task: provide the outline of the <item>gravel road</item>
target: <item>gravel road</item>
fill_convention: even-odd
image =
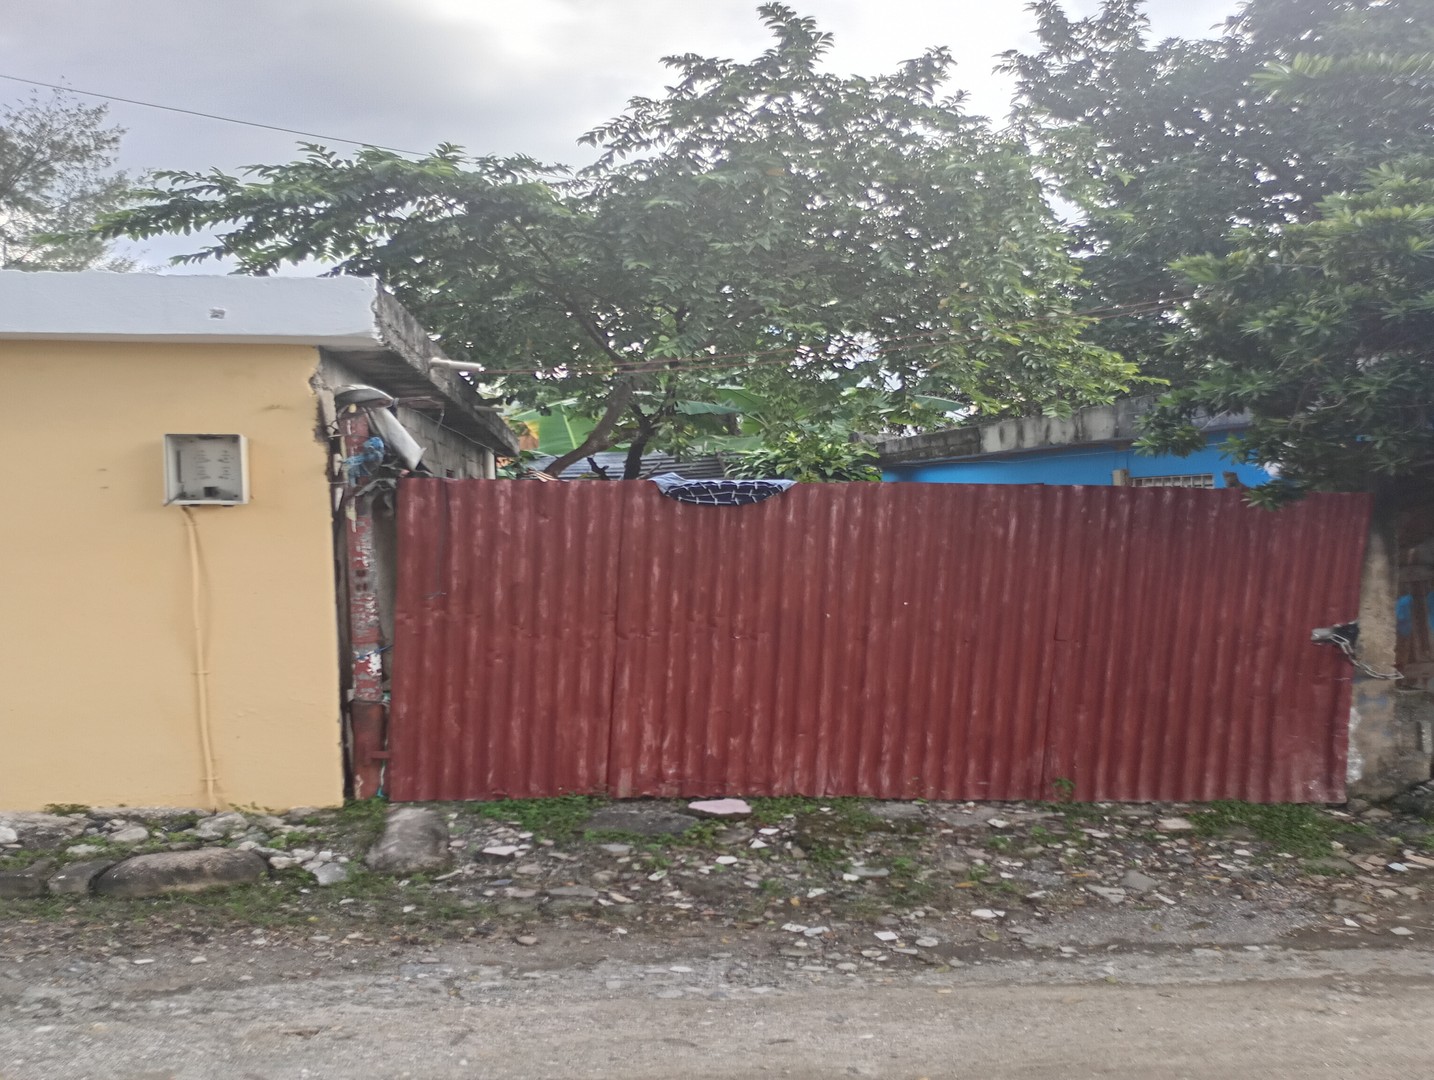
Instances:
[[[1066,959],[1002,959],[950,969],[906,969],[879,976],[790,968],[760,942],[711,939],[643,943],[553,932],[529,949],[508,941],[323,955],[295,946],[248,948],[163,944],[86,959],[65,948],[15,951],[0,959],[0,1077],[4,1080],[186,1080],[329,1077],[687,1080],[748,1077],[1061,1078],[1389,1078],[1427,1075],[1434,1056],[1434,953],[1415,947],[1302,950],[1275,946],[1093,952]]]

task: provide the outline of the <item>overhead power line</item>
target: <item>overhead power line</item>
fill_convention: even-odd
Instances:
[[[281,126],[251,121],[125,97],[78,89],[72,87],[0,73],[2,79],[84,96],[119,102],[266,130],[302,136],[313,139],[374,148],[417,157],[427,156],[422,152],[402,149],[372,142],[335,137]]]

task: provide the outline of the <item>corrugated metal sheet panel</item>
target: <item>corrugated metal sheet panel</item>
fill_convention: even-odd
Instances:
[[[526,484],[500,481],[424,480],[401,484],[399,524],[400,559],[395,630],[388,790],[396,800],[546,796],[557,792],[601,790],[607,786],[612,676],[617,644],[613,634],[623,505],[603,484]]]
[[[682,461],[673,455],[657,452],[642,455],[641,476],[645,478],[667,472],[673,472],[690,479],[711,479],[725,476],[725,459],[719,454],[703,455]],[[593,465],[602,470],[610,480],[620,480],[624,472],[627,456],[626,451],[604,451],[592,454],[568,466],[560,475],[561,480],[574,480],[593,477]],[[552,455],[533,458],[530,464],[533,469],[542,469],[556,459]]]
[[[1220,798],[1330,800],[1342,799],[1349,671],[1335,651],[1309,645],[1309,629],[1353,617],[1369,507],[1361,496],[1320,496],[1277,514],[1246,508],[1237,491],[949,485],[805,485],[750,508],[693,507],[664,499],[651,484],[527,485],[500,482],[405,480],[389,784],[394,798],[478,798],[608,790],[618,795],[789,794],[1002,799],[1050,797],[1055,778],[1071,779],[1078,799]]]

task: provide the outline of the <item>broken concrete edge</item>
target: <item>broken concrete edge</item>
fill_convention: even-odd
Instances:
[[[1434,760],[1434,695],[1418,690],[1401,689],[1396,681],[1365,677],[1350,665],[1353,682],[1350,706],[1346,781],[1348,797],[1379,803],[1395,798],[1414,786],[1430,781]],[[1388,497],[1376,497],[1366,546],[1356,618],[1359,626],[1358,653],[1361,660],[1378,672],[1394,672],[1398,640],[1396,606],[1400,593],[1398,544],[1396,534],[1397,508]]]

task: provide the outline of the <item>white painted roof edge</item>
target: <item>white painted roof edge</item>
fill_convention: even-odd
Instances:
[[[375,305],[380,287],[375,280],[355,277],[312,278],[88,272],[37,272],[0,270],[0,340],[71,340],[312,345],[340,349],[385,349]]]

